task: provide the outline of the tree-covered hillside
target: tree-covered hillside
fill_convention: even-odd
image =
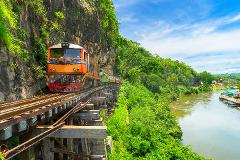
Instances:
[[[109,157],[111,159],[117,160],[122,159],[157,159],[172,160],[181,159],[188,160],[205,159],[190,150],[192,149],[181,145],[181,140],[182,132],[175,118],[170,112],[169,103],[178,97],[182,94],[195,94],[201,91],[210,90],[213,76],[207,72],[198,73],[192,69],[192,68],[181,62],[154,56],[149,52],[143,48],[137,43],[126,39],[120,36],[116,31],[116,27],[118,27],[118,22],[115,15],[114,8],[111,0],[106,1],[100,1],[105,10],[105,16],[110,17],[114,30],[106,32],[113,33],[112,39],[117,52],[115,69],[116,75],[118,75],[122,78],[123,82],[121,86],[118,104],[113,115],[107,120],[108,132],[113,137],[114,145],[113,150]],[[106,18],[104,24],[109,24],[109,19]],[[110,8],[107,11],[105,8]]]
[[[174,61],[170,59],[166,59],[159,57],[154,56],[142,47],[137,43],[121,38],[117,51],[116,69],[118,74],[124,79],[126,79],[132,83],[141,83],[152,92],[161,94],[170,92],[175,93],[178,95],[182,93],[186,94],[197,93],[200,91],[210,89],[210,85],[214,77],[207,72],[198,73],[190,67],[183,63],[179,61]],[[194,88],[191,86],[195,86]]]
[[[185,147],[181,145],[181,140],[182,132],[175,118],[170,112],[169,103],[174,100],[182,94],[195,94],[199,92],[211,89],[211,83],[213,76],[206,72],[198,73],[184,63],[154,56],[136,43],[122,38],[117,49],[116,72],[121,76],[123,80],[118,101],[118,105],[114,114],[107,122],[109,134],[113,136],[114,144],[114,148],[112,153],[109,158],[112,159],[195,159],[204,159],[192,151],[189,147]],[[191,86],[196,83],[200,86],[195,87]]]

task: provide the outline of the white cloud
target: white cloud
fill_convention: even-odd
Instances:
[[[137,19],[135,15],[136,14],[130,13],[132,14],[123,15],[122,14],[119,18],[120,23],[132,23],[137,21]]]
[[[196,24],[172,25],[162,21],[156,23],[150,27],[148,26],[141,30],[137,32],[142,34],[138,40],[144,47],[153,52],[165,57],[179,56],[179,54],[190,55],[198,54],[200,53],[221,52],[236,51],[240,51],[240,44],[239,46],[240,38],[240,29],[238,29],[227,31],[216,31],[220,27],[229,24],[233,22],[240,21],[240,15],[229,17],[231,16],[221,18],[216,20],[204,22]]]
[[[217,19],[210,21],[210,20],[199,23],[189,24],[182,24],[180,25],[170,24],[164,21],[155,22],[154,24],[144,27],[136,31],[139,37],[137,41],[141,43],[143,47],[150,51],[163,57],[165,57],[182,60],[183,61],[190,65],[198,71],[207,70],[214,73],[229,72],[240,72],[240,54],[235,54],[240,52],[240,28],[231,29],[227,30],[219,30],[220,27],[223,27],[232,23],[240,21],[240,14],[233,16],[228,16]],[[189,60],[188,57],[194,57],[196,56],[201,57],[200,60],[196,58]],[[222,53],[224,55],[218,55],[218,53]],[[228,56],[226,55],[231,54]]]
[[[213,33],[194,36],[194,35],[170,37],[163,37],[159,39],[150,39],[149,37],[145,39],[142,39],[140,42],[144,47],[150,50],[155,53],[157,53],[163,56],[169,56],[181,54],[189,55],[202,53],[217,52],[236,51],[240,51],[240,44],[239,46],[240,38],[240,29],[239,29],[229,32]]]
[[[114,5],[116,9],[120,9],[129,7],[142,1],[143,0],[127,0],[129,1],[123,0],[114,0]]]
[[[237,15],[229,19],[229,22],[232,22],[230,23],[235,22],[240,20],[240,19],[240,14]]]

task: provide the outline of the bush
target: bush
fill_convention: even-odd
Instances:
[[[41,38],[37,38],[34,42],[33,47],[33,55],[36,59],[37,60],[39,65],[43,68],[46,66],[47,60],[47,48],[45,44],[43,42]]]
[[[44,67],[38,66],[33,66],[32,69],[35,74],[35,79],[38,80],[44,79],[45,77],[46,71],[42,68]]]
[[[55,13],[55,17],[59,20],[64,20],[65,17],[64,14],[60,11],[56,12]]]

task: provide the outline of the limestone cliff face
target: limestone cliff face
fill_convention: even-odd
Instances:
[[[51,21],[55,13],[59,11],[63,12],[65,16],[63,23],[62,22],[63,28],[63,40],[68,41],[79,44],[88,50],[89,53],[97,54],[99,59],[99,63],[104,66],[110,64],[114,64],[114,51],[113,47],[109,44],[107,44],[107,41],[103,35],[101,27],[102,19],[102,14],[97,0],[47,0],[45,4],[46,6],[48,19]],[[59,42],[59,33],[51,35],[53,38],[53,43]]]
[[[22,98],[29,97],[36,94],[38,91],[45,87],[45,82],[44,80],[36,81],[33,77],[35,76],[31,69],[25,64],[21,60],[17,59],[9,54],[6,48],[7,47],[1,47],[0,60],[0,103],[1,101],[10,100],[14,100]]]
[[[113,47],[109,44],[104,36],[101,26],[102,20],[101,22],[102,13],[97,0],[43,0],[43,8],[38,9],[37,0],[25,0],[27,1],[17,0],[15,6],[13,5],[12,9],[16,14],[19,28],[24,31],[27,36],[23,39],[24,43],[24,47],[30,54],[38,51],[34,46],[37,40],[41,40],[46,47],[63,41],[67,41],[79,44],[88,50],[89,53],[97,54],[101,66],[106,66],[114,64],[115,55]],[[36,74],[31,67],[34,65],[39,65],[38,60],[39,62],[38,56],[31,56],[31,60],[27,63],[22,59],[12,53],[10,54],[6,46],[0,42],[0,101],[12,100],[29,97],[36,94],[41,89],[45,87],[45,80],[36,80]],[[64,17],[59,20],[56,16],[56,12],[63,13]],[[15,11],[16,5],[21,7],[20,13]],[[14,34],[18,34],[18,31],[14,31]],[[45,37],[42,35],[45,34]]]

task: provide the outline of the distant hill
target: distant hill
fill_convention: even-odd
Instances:
[[[240,80],[240,73],[227,73],[223,74],[215,74],[214,76],[225,78],[230,79],[236,79]]]

